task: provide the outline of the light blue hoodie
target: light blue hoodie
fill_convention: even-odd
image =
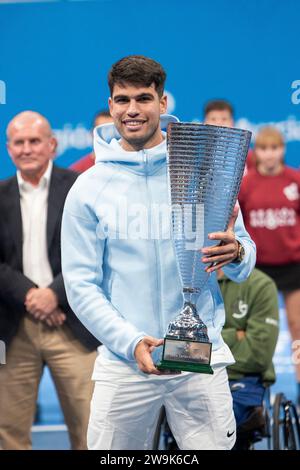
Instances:
[[[80,175],[71,189],[66,200],[62,224],[62,268],[68,300],[72,309],[89,331],[104,344],[102,355],[108,359],[125,361],[129,364],[135,362],[134,351],[139,340],[148,335],[158,338],[164,338],[169,323],[179,312],[183,304],[182,290],[172,240],[162,231],[161,236],[157,236],[157,221],[154,216],[150,221],[142,216],[149,215],[154,206],[169,204],[166,158],[166,141],[150,149],[133,152],[123,150],[118,141],[120,137],[112,123],[96,127],[94,134],[94,148],[96,156],[96,165]],[[213,344],[213,353],[225,347],[221,335],[225,317],[224,307],[215,272],[210,277],[197,303],[198,312],[208,328],[208,335]],[[255,265],[255,246],[245,229],[240,213],[235,224],[236,237],[245,247],[245,259],[240,263],[227,265],[223,270],[230,279],[240,282],[247,278]],[[162,130],[170,121],[178,121],[173,116],[161,116]],[[159,357],[160,350],[153,353],[155,362]],[[232,362],[232,355],[225,361],[219,358],[219,362]],[[123,220],[118,222],[118,209]],[[122,217],[127,210],[128,217]]]

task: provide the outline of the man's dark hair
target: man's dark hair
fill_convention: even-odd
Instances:
[[[234,111],[233,107],[228,101],[218,99],[220,100],[212,100],[206,103],[204,107],[204,116],[206,117],[209,112],[214,111],[222,111],[226,110],[229,111],[232,117],[234,116]]]
[[[108,83],[111,95],[113,94],[113,89],[115,84],[123,85],[128,84],[147,87],[154,83],[156,92],[158,93],[159,97],[162,97],[164,89],[164,85],[166,78],[166,73],[160,64],[152,59],[141,55],[131,55],[121,59],[111,66],[108,76]]]
[[[104,109],[104,110],[99,111],[95,114],[93,119],[92,128],[96,127],[95,126],[96,120],[101,117],[103,117],[107,118],[111,117],[110,111],[108,109]]]

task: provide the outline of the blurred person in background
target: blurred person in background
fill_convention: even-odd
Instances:
[[[6,343],[7,351],[6,365],[0,368],[0,449],[31,449],[31,438],[30,431],[34,416],[39,384],[45,363],[48,365],[55,384],[69,432],[72,449],[86,449],[86,432],[89,415],[89,405],[93,390],[91,378],[98,342],[78,320],[68,305],[61,270],[60,237],[62,211],[67,194],[77,177],[76,173],[56,167],[52,162],[57,144],[48,121],[40,113],[25,111],[14,117],[7,126],[7,149],[17,169],[17,175],[0,182],[0,339]]]
[[[211,125],[229,127],[234,127],[234,112],[233,107],[228,101],[222,100],[212,100],[207,102],[204,108],[204,123]]]
[[[219,99],[215,100],[208,101],[204,107],[204,124],[219,126],[228,127],[234,127],[234,110],[232,105],[228,101]],[[254,156],[252,149],[249,149],[246,162],[245,173],[246,174],[248,170],[255,166]]]
[[[85,171],[91,167],[95,164],[95,156],[94,151],[93,151],[81,158],[77,161],[72,164],[70,168],[75,171],[79,173],[81,173]],[[95,115],[93,122],[92,131],[96,127],[100,125],[113,122],[113,120],[110,114],[109,110],[102,110]]]
[[[238,284],[232,281],[219,269],[218,274],[218,280],[225,306],[226,318],[222,333],[223,338],[231,350],[236,362],[227,367],[228,376],[233,399],[233,405],[237,426],[237,441],[235,447],[243,449],[248,443],[247,438],[250,432],[257,431],[264,435],[265,429],[265,420],[263,410],[263,400],[266,388],[275,382],[275,372],[272,360],[277,342],[279,330],[279,314],[277,290],[274,281],[264,273],[255,268],[246,281]]]
[[[276,283],[278,290],[282,291],[284,297],[288,324],[291,335],[293,341],[300,340],[300,176],[299,171],[288,167],[284,162],[285,147],[283,135],[275,128],[267,126],[261,129],[256,136],[254,149],[257,165],[243,178],[239,199],[246,226],[257,247],[257,267],[271,277]],[[295,365],[298,385],[298,405],[300,402],[300,363]]]

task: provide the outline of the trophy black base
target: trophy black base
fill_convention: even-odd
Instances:
[[[177,371],[186,371],[199,373],[214,374],[213,370],[210,364],[212,345],[210,342],[204,342],[192,340],[185,338],[178,338],[170,336],[166,336],[164,340],[164,346],[161,361],[156,366],[158,370],[174,372]]]
[[[214,373],[212,367],[208,364],[197,364],[178,362],[161,360],[163,361],[159,362],[156,366],[158,370],[167,370],[171,372],[172,370],[177,371],[187,371],[197,373],[213,374]]]

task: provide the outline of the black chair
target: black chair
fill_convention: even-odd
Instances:
[[[299,418],[295,404],[290,400],[288,400],[283,393],[278,393],[275,397],[273,408],[273,424],[272,428],[273,446],[273,450],[300,450],[300,431]]]

